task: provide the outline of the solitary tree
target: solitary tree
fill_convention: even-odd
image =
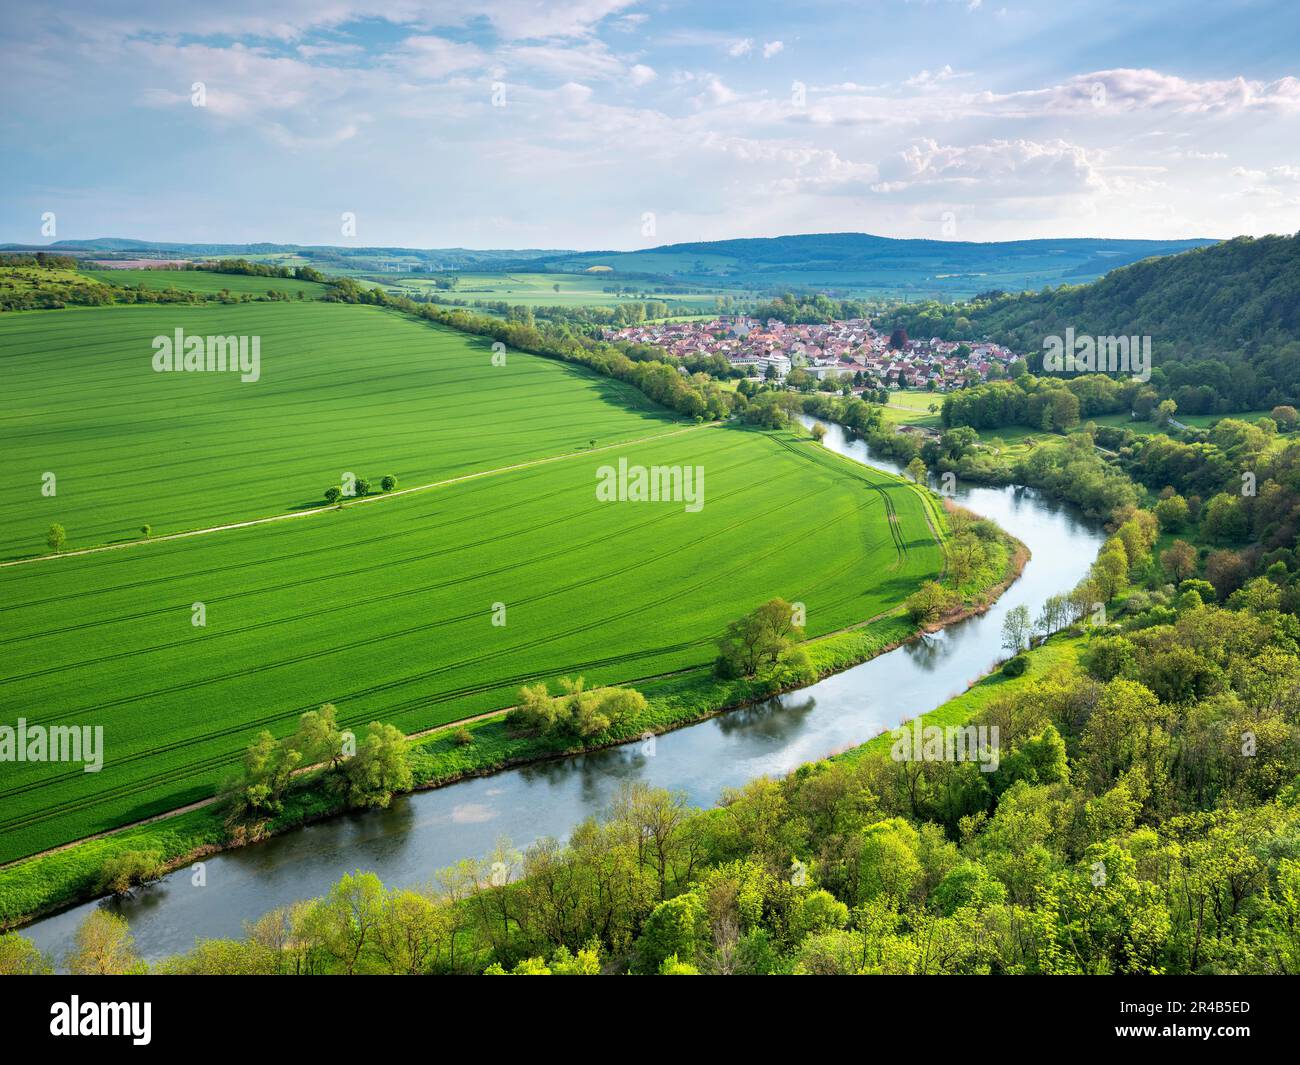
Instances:
[[[355,493],[357,497],[364,497],[370,494],[372,487],[371,482],[363,478],[358,478],[355,483]]]
[[[803,639],[804,630],[795,624],[794,605],[777,597],[762,605],[748,615],[731,623],[719,643],[719,656],[714,666],[720,676],[753,676],[763,667],[774,663],[798,641]]]
[[[147,524],[142,525],[140,529],[141,534],[146,538],[150,537],[152,533],[152,529],[151,525],[146,523]]]
[[[65,528],[60,523],[53,523],[50,527],[47,536],[47,542],[50,549],[57,553],[62,551],[66,544],[67,536]]]
[[[1002,646],[1012,654],[1017,654],[1027,646],[1032,629],[1031,617],[1028,607],[1023,604],[1010,610],[1004,620],[1002,631]]]
[[[927,474],[927,467],[919,456],[913,458],[908,464],[906,469],[907,475],[913,479],[918,484],[923,483]]]
[[[397,486],[397,478],[391,475],[387,475],[382,478],[381,487],[384,492],[392,492]]]
[[[342,495],[341,488],[337,486],[331,486],[325,491],[324,496],[327,503],[332,505],[338,502]]]

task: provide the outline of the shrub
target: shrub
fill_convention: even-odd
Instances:
[[[1027,655],[1019,654],[1010,659],[1001,667],[1001,674],[1009,678],[1015,678],[1023,675],[1029,670],[1029,659]]]
[[[101,891],[109,891],[118,896],[129,894],[134,887],[151,883],[161,879],[165,872],[165,867],[161,853],[154,851],[141,851],[133,850],[110,856],[101,869],[97,887]]]

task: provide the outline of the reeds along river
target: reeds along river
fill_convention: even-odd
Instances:
[[[983,673],[1001,656],[1001,626],[1006,610],[1025,603],[1035,617],[1047,596],[1072,588],[1088,569],[1104,537],[1100,528],[1066,507],[1030,491],[957,485],[957,501],[1017,536],[1033,554],[1022,575],[990,610],[799,691],[649,740],[565,760],[524,767],[396,799],[389,809],[343,816],[206,860],[202,887],[185,867],[130,900],[91,902],[37,922],[23,930],[42,949],[60,958],[68,950],[74,930],[92,906],[109,906],[128,918],[140,953],[149,960],[189,950],[196,938],[240,936],[243,924],[278,906],[324,893],[344,872],[372,870],[389,886],[426,884],[435,870],[467,857],[485,857],[503,836],[520,848],[543,836],[565,837],[582,819],[603,813],[623,783],[633,781],[682,792],[695,804],[712,805],[724,790],[761,775],[783,775],[803,763],[850,747],[946,701]],[[900,473],[895,463],[873,459],[863,441],[828,423],[825,446],[879,469]]]

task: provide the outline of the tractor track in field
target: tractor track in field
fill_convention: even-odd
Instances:
[[[161,772],[97,792],[93,796],[51,804],[40,810],[0,821],[0,831],[26,828],[55,816],[71,813],[107,799],[119,799],[238,761],[241,752],[229,752],[166,768]],[[649,607],[658,606],[712,584],[718,579],[786,550],[808,531],[803,529],[791,539],[780,541],[761,554],[744,558],[724,574],[709,577],[683,590],[677,588],[656,600],[635,605],[593,623],[586,623],[526,642],[529,648],[574,636],[593,627],[623,621]],[[522,674],[416,697],[388,708],[388,713],[394,716],[505,687],[541,680],[555,672],[550,670],[540,673]],[[313,707],[308,706],[277,712],[257,719],[141,751],[116,761],[117,766],[139,761],[295,717]],[[370,697],[414,683],[425,682],[453,670],[478,668],[493,659],[523,650],[518,645],[442,665],[423,672],[336,697],[341,701]],[[704,639],[573,665],[567,672],[590,669],[682,650],[711,641]],[[6,799],[65,782],[72,773],[30,782],[0,792],[0,798]],[[113,706],[163,694],[183,692],[194,688],[194,683],[117,700]],[[772,511],[805,502],[817,493],[811,492],[795,500],[788,500]],[[811,531],[824,531],[840,520],[836,516]],[[340,721],[342,725],[360,724],[369,714]],[[676,550],[689,550],[700,541],[692,540]],[[243,670],[231,676],[242,676],[255,671]],[[204,678],[203,684],[215,682],[213,678]],[[80,711],[104,709],[102,705]]]
[[[712,422],[610,444],[475,472],[408,488],[349,500],[347,507],[365,505],[450,485],[616,449],[673,437],[690,432],[715,427],[721,423]],[[58,559],[76,557],[195,537],[225,531],[259,526],[316,515],[338,509],[336,505],[327,504],[323,506],[213,526],[133,540],[118,544],[108,544],[22,559],[0,562],[0,569],[51,562]]]
[[[371,496],[356,502],[370,502],[489,476],[514,470],[520,470],[645,442],[673,437],[698,428],[713,428],[717,423],[701,426],[691,426],[669,432],[607,445],[600,448],[582,450],[454,477],[384,495]],[[94,797],[95,802],[124,798],[181,780],[200,772],[208,771],[236,762],[241,755],[236,752],[211,756],[180,766],[174,766],[142,779],[127,781]],[[389,712],[398,715],[405,715],[456,699],[483,693],[500,688],[541,679],[537,674],[521,675],[487,682],[464,684],[448,690],[418,695],[389,708]],[[511,647],[446,665],[407,677],[370,687],[359,693],[349,693],[344,699],[368,696],[409,685],[427,681],[440,674],[459,669],[480,666],[490,659],[519,651],[518,647]],[[192,530],[151,539],[85,549],[67,554],[72,555],[98,553],[161,540],[185,538],[228,529],[249,527],[335,509],[332,505],[306,511],[226,524],[199,530]],[[290,711],[268,715],[256,721],[245,721],[215,733],[174,743],[160,749],[151,749],[147,754],[151,757],[198,743],[284,720],[302,712],[303,707]],[[629,664],[639,658],[652,658],[671,653],[676,653],[711,643],[707,638],[652,649],[627,655],[620,655],[575,665],[570,668],[580,671],[623,663]],[[73,813],[91,804],[83,800],[73,800],[54,804],[41,811],[0,822],[0,828],[7,830],[31,827],[51,817]],[[898,526],[898,517],[889,494],[883,486],[870,484],[869,488],[879,495],[887,516],[887,522],[897,558],[893,569],[906,560],[908,553],[907,545]],[[216,800],[209,798],[167,811],[83,838],[92,839],[114,834],[139,825],[145,824],[189,810],[201,808],[209,805]],[[411,733],[411,738],[418,738],[476,721],[497,717],[509,711],[507,707],[440,724]],[[805,450],[779,438],[770,438],[782,448],[796,455],[805,463],[825,466]],[[618,681],[619,684],[634,684],[693,671],[701,667],[697,664],[664,673]],[[57,779],[37,781],[0,793],[0,798],[28,792],[35,788],[59,784],[63,780]],[[604,625],[621,621],[647,607],[645,603],[600,620],[599,624]],[[817,639],[862,627],[891,614],[893,610],[880,613],[866,620],[818,637]],[[544,642],[550,642],[567,638],[587,629],[588,624],[549,635]],[[850,562],[818,583],[818,587],[832,583],[836,575],[850,572],[855,564]],[[787,547],[784,541],[763,554],[743,560],[743,565],[749,565],[757,559],[762,559]],[[786,506],[804,503],[818,494],[819,490],[805,494],[774,509],[779,510]],[[10,566],[48,560],[59,556],[43,556],[42,558],[21,560],[0,564],[0,566]],[[716,574],[707,581],[700,582],[685,591],[697,590],[717,580]],[[939,538],[930,517],[927,513],[925,518],[932,534]],[[734,529],[735,525],[708,535],[722,535]],[[408,631],[418,631],[447,622],[439,622],[431,626],[417,626]],[[675,589],[666,599],[678,598],[683,592]],[[46,853],[59,850],[72,844],[65,844],[39,853]],[[574,545],[567,545],[559,554],[571,553]],[[682,546],[679,550],[688,550],[695,546],[696,541]],[[111,659],[139,652],[124,652],[119,655],[104,656]],[[840,519],[838,518],[823,524],[820,528],[828,528]],[[188,690],[195,685],[180,685],[176,690]],[[864,502],[856,508],[859,513],[869,504]],[[450,524],[458,524],[471,519],[459,518]],[[146,756],[143,752],[130,757],[134,760]],[[314,652],[301,657],[305,660],[315,656]],[[370,715],[358,717],[356,725]],[[509,508],[502,507],[486,512],[490,513]],[[157,695],[157,691],[136,698]],[[346,726],[353,725],[351,721],[340,722]],[[589,581],[582,581],[572,587],[578,587]],[[649,605],[662,605],[663,599]],[[36,855],[31,855],[15,861],[23,861]],[[395,634],[387,633],[382,638],[390,638]],[[380,596],[379,599],[389,599],[393,596]],[[209,677],[199,683],[210,683]],[[269,668],[286,663],[273,663]],[[287,619],[279,619],[271,624],[282,622]],[[430,553],[434,555],[444,552],[438,551]],[[237,566],[219,569],[241,568]],[[239,671],[241,676],[248,671]],[[459,579],[450,583],[461,583]],[[611,574],[604,574],[600,580]],[[395,595],[411,594],[406,592]]]

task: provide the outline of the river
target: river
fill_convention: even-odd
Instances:
[[[322,894],[344,873],[358,869],[376,872],[389,887],[427,883],[434,871],[466,857],[485,857],[502,836],[519,848],[547,835],[563,839],[583,819],[603,812],[624,782],[636,781],[681,792],[695,805],[713,805],[724,791],[762,775],[783,775],[801,764],[853,746],[960,693],[1001,656],[1001,626],[1006,611],[1024,603],[1035,617],[1047,596],[1072,588],[1088,569],[1103,539],[1102,530],[1071,508],[1028,491],[957,484],[955,499],[1018,537],[1033,554],[1022,575],[987,613],[961,622],[798,691],[645,741],[563,760],[529,766],[397,798],[388,809],[341,816],[205,860],[201,887],[188,866],[128,899],[90,902],[35,922],[22,931],[43,950],[60,959],[70,947],[74,930],[94,906],[108,906],[128,918],[140,955],[150,960],[191,949],[196,938],[239,936],[244,923],[280,905]],[[900,473],[894,462],[872,456],[865,443],[827,422],[825,446],[879,469]]]

